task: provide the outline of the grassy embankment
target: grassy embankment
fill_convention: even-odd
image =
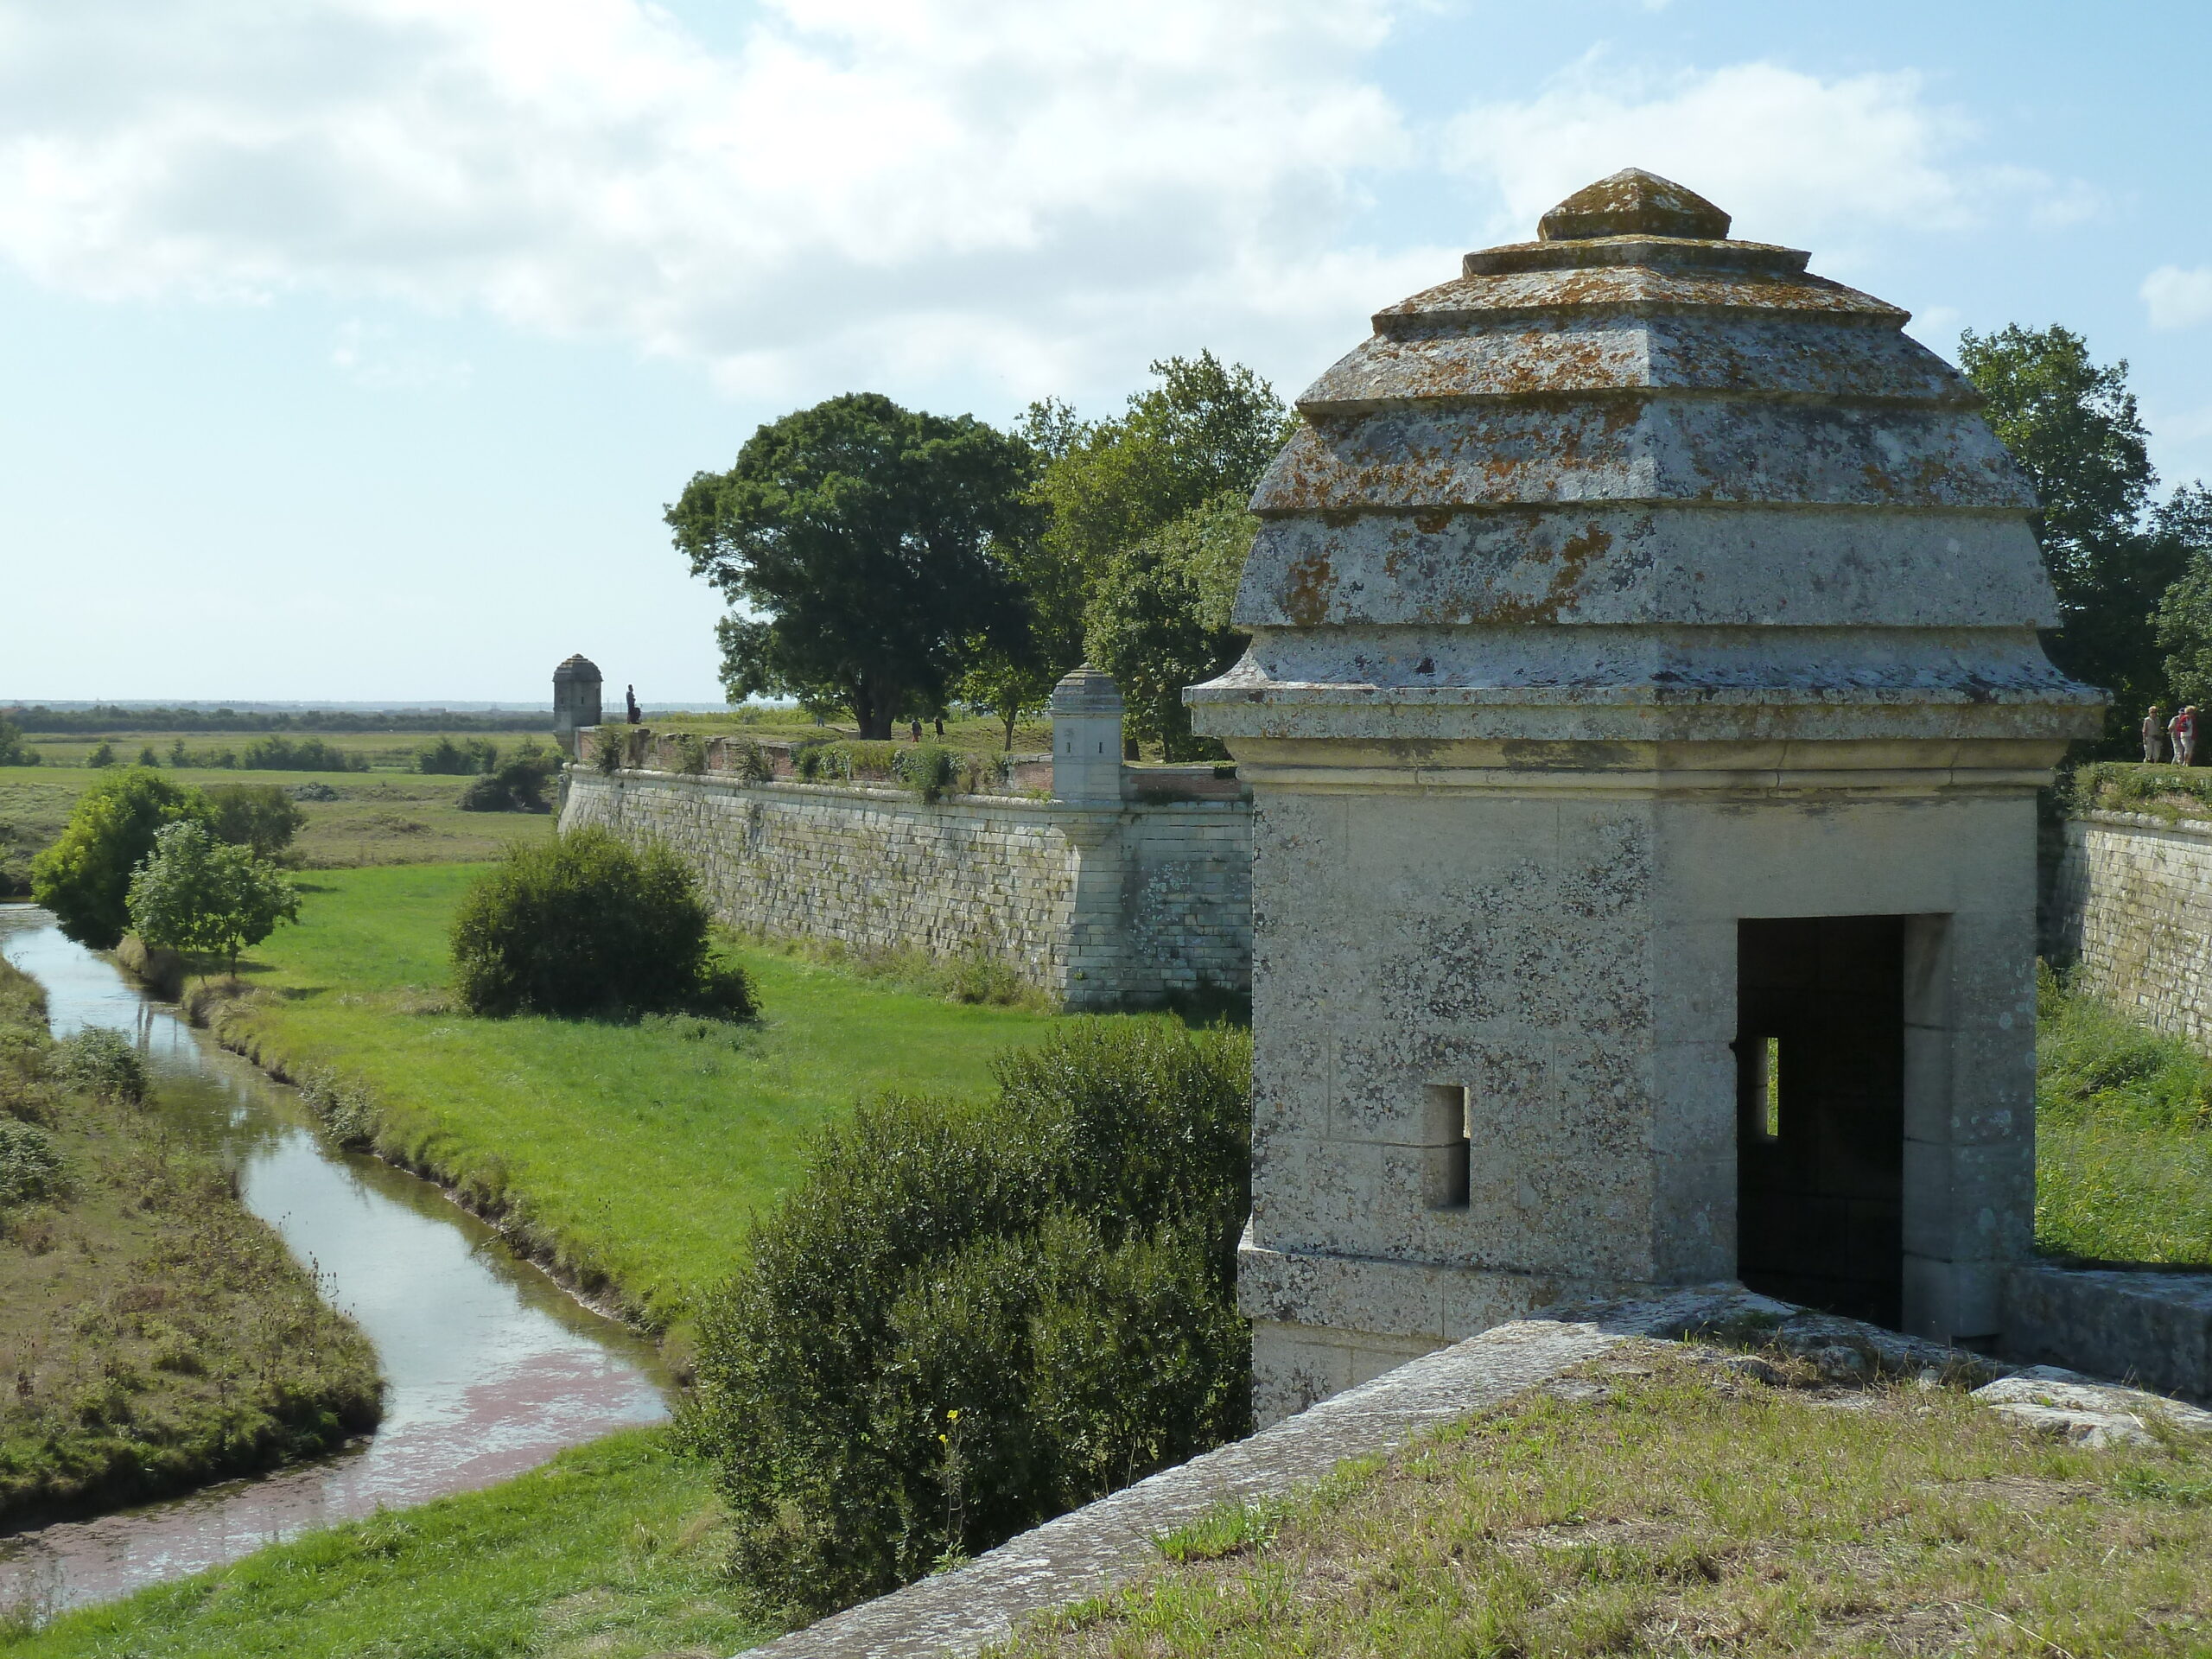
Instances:
[[[641,1659],[728,1654],[768,1634],[736,1611],[719,1569],[723,1540],[703,1467],[673,1455],[661,1431],[630,1431],[564,1453],[537,1470],[493,1488],[312,1533],[229,1567],[62,1617],[37,1631],[0,1610],[0,1651],[16,1659],[355,1659],[359,1656]]]
[[[681,1325],[698,1291],[725,1275],[741,1253],[748,1219],[795,1173],[809,1132],[874,1090],[979,1093],[993,1054],[1045,1033],[1050,1019],[1033,1012],[962,1005],[858,980],[819,963],[760,950],[740,952],[760,982],[766,1014],[753,1028],[683,1019],[637,1024],[471,1020],[444,1007],[446,922],[473,869],[415,867],[336,873],[315,880],[301,919],[253,952],[251,997],[221,1014],[229,1035],[294,1069],[333,1068],[374,1096],[382,1145],[508,1208],[574,1272],[605,1274],[617,1296],[655,1324]],[[703,1470],[671,1455],[662,1433],[647,1430],[577,1450],[520,1480],[266,1549],[238,1565],[60,1619],[10,1651],[33,1659],[121,1652],[172,1659],[224,1656],[440,1652],[624,1655],[728,1650],[754,1635],[719,1571],[722,1543]]]
[[[761,949],[734,951],[758,979],[765,1014],[755,1025],[731,1026],[679,1016],[629,1025],[541,1019],[475,1020],[445,1001],[448,919],[475,870],[448,865],[335,872],[316,878],[300,918],[251,952],[249,995],[216,1010],[219,1033],[296,1078],[330,1070],[372,1099],[377,1146],[397,1160],[435,1172],[588,1286],[605,1285],[632,1315],[655,1330],[682,1325],[700,1292],[725,1277],[741,1255],[750,1217],[795,1176],[810,1132],[861,1097],[885,1089],[953,1095],[981,1092],[994,1053],[1044,1033],[1050,1016],[1019,1008],[962,1005],[859,979],[819,963]]]
[[[1349,1466],[1301,1499],[1274,1508],[1225,1508],[1162,1541],[1166,1560],[1149,1584],[1071,1609],[1014,1646],[1027,1659],[1181,1655],[1565,1656],[1660,1653],[2201,1655],[2212,1627],[2212,1448],[2200,1441],[2093,1452],[2022,1427],[1949,1388],[1884,1385],[1863,1391],[1783,1389],[1727,1380],[1670,1351],[1647,1347],[1586,1368],[1586,1397],[1535,1396],[1420,1442],[1392,1459]]]
[[[2037,1243],[2046,1253],[2083,1259],[2190,1266],[2212,1265],[2212,1065],[2178,1039],[2159,1035],[2085,995],[2067,992],[2046,970],[2039,989]]]
[[[0,960],[0,1158],[60,1154],[59,1177],[33,1184],[0,1181],[0,1524],[14,1525],[139,1499],[327,1449],[374,1424],[379,1395],[375,1356],[358,1328],[321,1302],[314,1282],[271,1230],[238,1204],[228,1173],[213,1158],[169,1138],[149,1109],[122,1095],[63,1085],[36,983]]]

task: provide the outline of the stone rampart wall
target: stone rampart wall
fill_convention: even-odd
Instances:
[[[737,927],[870,950],[912,949],[947,957],[980,950],[1010,963],[1029,982],[1078,1008],[1149,1004],[1211,987],[1243,992],[1250,983],[1249,807],[1239,800],[1090,806],[1001,796],[959,796],[929,804],[906,791],[881,787],[746,781],[709,774],[575,768],[569,772],[563,828],[599,823],[628,838],[662,840],[696,869],[721,920]]]
[[[2068,823],[2055,898],[2053,954],[2075,963],[2089,989],[2161,1030],[2180,1035],[2204,1052],[2212,1052],[2212,823],[2172,823],[2143,814],[2094,811]]]

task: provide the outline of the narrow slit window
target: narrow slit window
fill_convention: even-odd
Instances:
[[[1427,1200],[1433,1209],[1464,1209],[1469,1206],[1471,1141],[1467,1091],[1463,1084],[1428,1084],[1423,1089],[1428,1161]]]

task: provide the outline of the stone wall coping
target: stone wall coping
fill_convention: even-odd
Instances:
[[[1716,1284],[1643,1300],[1575,1308],[1558,1317],[1516,1320],[1411,1361],[1257,1433],[1160,1473],[1021,1535],[958,1569],[924,1580],[749,1651],[759,1659],[961,1659],[1012,1635],[1019,1620],[1134,1582],[1163,1563],[1154,1541],[1225,1501],[1280,1497],[1322,1479],[1343,1459],[1395,1450],[1425,1430],[1459,1421],[1637,1337],[1666,1338],[1746,1315],[1789,1316],[1795,1309],[1734,1286]]]
[[[802,800],[850,799],[937,811],[950,808],[972,812],[1033,814],[1046,817],[1074,817],[1104,821],[1141,817],[1149,819],[1188,813],[1200,819],[1246,815],[1251,810],[1249,798],[1151,803],[1127,800],[1116,803],[1090,804],[1024,796],[988,794],[945,794],[931,804],[903,787],[798,782],[786,779],[750,780],[714,772],[682,772],[645,768],[620,768],[610,773],[593,766],[570,763],[570,772],[578,779],[713,787],[728,792],[757,792]]]
[[[2173,835],[2190,840],[2212,842],[2212,820],[2185,818],[2169,820],[2157,815],[2103,809],[2094,809],[2074,814],[2069,822],[2095,823]]]

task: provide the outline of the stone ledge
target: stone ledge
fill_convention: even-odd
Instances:
[[[1394,1450],[1421,1433],[1496,1405],[1634,1337],[1672,1338],[1694,1327],[1753,1314],[1786,1316],[1789,1306],[1726,1285],[1583,1310],[1579,1319],[1518,1320],[1412,1361],[1262,1432],[1154,1476],[1027,1532],[962,1567],[847,1610],[752,1651],[763,1659],[960,1659],[1010,1636],[1019,1620],[1129,1583],[1161,1561],[1153,1541],[1224,1500],[1283,1497],[1324,1477],[1343,1459]]]
[[[2016,1266],[2005,1276],[2005,1349],[2012,1357],[2111,1376],[2192,1400],[2212,1401],[2212,1273],[2166,1272],[2152,1268],[2080,1268],[2037,1262]]]

